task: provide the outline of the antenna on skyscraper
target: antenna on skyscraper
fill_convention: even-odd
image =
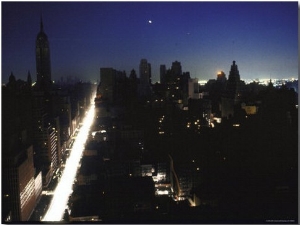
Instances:
[[[40,31],[43,32],[43,25],[42,14],[41,12],[40,19]]]

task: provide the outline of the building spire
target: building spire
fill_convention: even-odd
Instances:
[[[43,32],[44,32],[43,29],[43,23],[42,16],[41,14],[40,23],[40,31]]]
[[[32,86],[32,80],[31,75],[29,70],[28,69],[27,82],[30,87]]]
[[[14,77],[13,72],[11,72],[11,75],[9,77],[9,83],[12,83],[16,82],[15,75]]]

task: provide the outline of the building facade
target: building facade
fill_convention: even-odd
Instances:
[[[33,150],[32,146],[27,147],[26,150],[23,146],[18,145],[16,150],[9,154],[4,156],[3,175],[2,181],[6,184],[3,188],[4,199],[4,203],[7,198],[7,204],[3,205],[6,210],[1,212],[10,216],[2,215],[6,216],[5,221],[7,222],[24,221],[28,221],[36,205],[36,200],[38,196],[36,196],[35,183],[35,173],[33,161]]]
[[[222,117],[226,117],[228,118],[233,116],[234,114],[234,107],[240,102],[241,96],[241,84],[239,71],[235,60],[231,66],[231,69],[229,73],[228,79],[226,83],[225,90],[222,97],[221,104],[221,115]]]
[[[139,91],[139,95],[144,97],[146,96],[150,96],[151,94],[151,64],[146,61],[148,60],[144,59],[141,59],[139,67],[139,74],[140,78]]]
[[[52,85],[51,75],[50,50],[48,38],[44,31],[42,18],[41,20],[40,25],[40,31],[37,36],[36,41],[36,63],[37,83],[37,87],[41,90],[50,90]]]
[[[165,78],[166,74],[166,65],[160,65],[160,82],[161,84],[165,84],[166,82],[166,76]]]

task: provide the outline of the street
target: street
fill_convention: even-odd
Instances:
[[[70,155],[66,162],[64,170],[56,188],[54,192],[53,197],[50,204],[47,212],[41,221],[61,221],[68,201],[69,196],[72,192],[72,188],[78,167],[82,153],[84,149],[84,145],[87,139],[89,132],[91,124],[92,125],[94,118],[94,106],[92,103],[91,107],[86,114],[86,116],[83,121],[82,126],[79,131],[77,137],[74,142]]]

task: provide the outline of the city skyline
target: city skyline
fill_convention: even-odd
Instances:
[[[100,67],[110,67],[120,70],[125,70],[128,76],[133,68],[138,73],[139,62],[144,57],[151,65],[153,82],[159,81],[159,68],[162,63],[169,69],[174,61],[181,62],[183,72],[190,72],[191,76],[201,80],[214,79],[219,71],[223,70],[228,78],[232,60],[237,62],[242,80],[246,79],[269,78],[276,79],[298,77],[298,2],[293,2],[121,2],[2,2],[2,83],[7,83],[9,75],[13,73],[17,79],[26,80],[28,71],[30,71],[33,81],[36,81],[35,40],[39,30],[41,14],[44,22],[44,30],[48,37],[50,49],[52,80],[57,80],[63,77],[72,76],[83,80],[100,81]]]

